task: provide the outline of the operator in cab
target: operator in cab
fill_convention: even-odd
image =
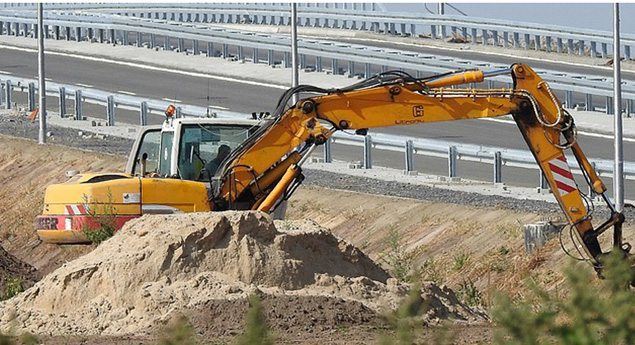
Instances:
[[[220,165],[231,152],[231,148],[227,145],[224,144],[218,147],[217,156],[206,165],[206,169],[208,172],[210,177],[214,175],[218,169]]]

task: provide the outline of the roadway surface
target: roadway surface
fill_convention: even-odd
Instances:
[[[150,70],[141,70],[136,68],[57,55],[47,55],[47,78],[55,82],[95,88],[116,93],[128,93],[147,98],[177,100],[185,104],[205,106],[209,104],[244,113],[272,111],[282,91],[263,86],[240,84],[234,82],[217,80],[209,82],[207,78]],[[515,125],[481,120],[466,120],[454,122],[387,128],[376,131],[387,133],[482,145],[526,150],[526,146]],[[0,71],[20,77],[37,78],[37,53],[0,48]],[[580,135],[580,144],[588,157],[609,159],[613,158],[613,140]],[[504,180],[511,184],[537,186],[538,171],[509,168],[505,167]],[[491,181],[492,169],[491,165],[475,163],[459,162],[459,176]],[[418,156],[416,160],[418,171],[443,175],[447,170],[446,160]],[[403,165],[403,155],[394,153],[381,154],[378,150],[374,165],[398,167]],[[361,149],[339,147],[334,157],[344,160],[361,160]],[[117,109],[117,121],[138,123],[138,112]],[[635,143],[624,142],[625,161],[635,161]],[[93,116],[106,113],[103,107],[84,104],[85,112]],[[628,190],[635,191],[635,186],[627,182],[627,198],[635,198]],[[572,72],[580,67],[565,65],[560,69],[566,72]],[[150,123],[158,123],[162,119],[156,115],[150,119]],[[533,64],[534,68],[554,68],[546,65]],[[13,93],[18,101],[23,95]],[[72,112],[72,102],[68,103],[67,108]]]
[[[468,61],[472,61],[476,60],[509,66],[520,61],[531,61],[526,63],[534,69],[541,69],[564,72],[570,74],[601,76],[611,78],[613,77],[612,69],[605,66],[592,66],[531,58],[523,58],[505,55],[498,53],[485,53],[473,50],[440,49],[432,46],[425,46],[389,41],[373,40],[371,41],[367,40],[343,37],[336,40],[353,44],[368,45],[385,48],[400,50],[404,50],[433,55],[440,55]],[[631,71],[622,71],[622,79],[627,80],[635,80],[635,72]],[[606,62],[610,59],[604,59],[598,58],[597,62]],[[559,57],[554,54],[554,59]],[[466,47],[470,44],[462,44]]]

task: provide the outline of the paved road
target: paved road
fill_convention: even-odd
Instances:
[[[280,90],[260,86],[239,84],[228,81],[215,80],[211,82],[204,78],[180,75],[167,72],[140,70],[135,68],[54,55],[48,55],[47,60],[47,77],[58,83],[91,85],[99,89],[115,92],[131,92],[143,97],[158,99],[164,98],[177,99],[184,103],[206,106],[209,86],[210,104],[226,107],[234,111],[249,113],[253,111],[271,111],[281,94]],[[380,132],[491,146],[497,146],[518,149],[527,149],[518,130],[514,125],[478,120],[438,123],[421,126],[394,127],[378,130]],[[4,49],[0,49],[0,71],[9,72],[16,76],[34,78],[37,73],[37,57],[35,53]],[[611,140],[593,137],[581,136],[580,140],[582,147],[589,157],[611,159],[613,155],[613,145]],[[489,179],[492,167],[481,164],[477,166],[467,162],[459,174],[474,178]],[[520,173],[514,170],[513,174],[506,174],[505,180],[524,185],[535,185],[537,172]],[[138,112],[117,110],[117,120],[132,123],[138,123]],[[446,169],[443,160],[432,159],[425,161],[426,168],[432,172],[443,173]],[[624,150],[626,161],[635,161],[635,144],[626,142]],[[402,161],[400,155],[392,154],[390,158],[377,155],[377,164]],[[95,106],[88,106],[87,111],[104,113],[103,107]],[[161,117],[154,117],[151,122],[157,123]]]
[[[375,46],[394,49],[405,50],[434,55],[441,55],[469,61],[477,60],[506,65],[511,65],[525,59],[513,56],[506,56],[498,54],[485,54],[470,50],[451,50],[447,49],[441,50],[431,46],[422,46],[402,43],[391,41],[379,41],[373,40],[372,45]],[[587,75],[594,75],[608,77],[612,78],[613,74],[611,69],[564,63],[556,61],[560,56],[553,54],[552,61],[533,59],[526,63],[535,69],[543,69],[563,72],[572,74]],[[368,40],[363,40],[352,38],[337,38],[338,41],[347,42],[353,44],[367,45],[371,44]],[[627,71],[622,71],[622,78],[625,80],[635,80],[635,72]],[[597,59],[598,63],[606,62],[610,59]]]
[[[281,94],[280,90],[261,86],[249,85],[217,80],[210,82],[203,78],[158,71],[142,70],[131,67],[78,59],[50,54],[47,58],[47,77],[56,82],[70,84],[91,85],[99,89],[115,92],[132,92],[141,97],[178,99],[184,103],[206,106],[209,85],[210,104],[229,108],[234,111],[249,113],[256,111],[271,111]],[[381,132],[484,145],[523,149],[527,148],[515,126],[480,120],[470,120],[445,123],[433,123],[422,126],[395,127],[377,130]],[[37,57],[35,53],[25,52],[0,48],[0,71],[9,72],[17,76],[35,78],[37,74]],[[588,156],[593,157],[610,159],[613,153],[612,140],[582,136],[581,143]],[[624,149],[627,161],[635,161],[635,144],[627,143]],[[118,110],[118,120],[134,123],[138,121],[138,116],[134,111],[129,118],[124,117],[125,112]]]

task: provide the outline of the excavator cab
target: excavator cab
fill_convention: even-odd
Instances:
[[[166,120],[162,126],[147,126],[139,134],[132,148],[127,165],[126,173],[137,176],[176,177],[184,180],[209,182],[215,171],[210,171],[210,166],[220,165],[219,152],[226,148],[232,151],[257,130],[260,122],[255,120],[247,119],[187,118]]]

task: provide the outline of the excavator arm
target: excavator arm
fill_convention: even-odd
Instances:
[[[213,180],[212,202],[215,209],[258,209],[266,212],[272,210],[284,196],[288,196],[302,180],[301,166],[316,146],[323,144],[336,130],[355,130],[359,135],[371,128],[501,116],[511,114],[542,171],[570,225],[575,228],[592,263],[599,269],[603,253],[598,241],[598,235],[614,226],[614,246],[628,252],[628,245],[622,244],[621,225],[624,220],[622,214],[616,212],[606,192],[606,188],[577,144],[573,119],[562,107],[547,83],[526,65],[516,64],[509,69],[490,73],[479,71],[455,73],[424,79],[415,79],[404,73],[393,72],[363,81],[348,88],[336,90],[325,90],[308,86],[301,86],[290,90],[282,97],[275,115],[251,138],[229,156]],[[612,213],[611,217],[594,229],[585,201],[573,177],[564,153],[564,149],[571,149],[586,180],[595,192],[602,195]],[[489,76],[509,74],[515,83],[512,89],[460,89],[448,87],[471,83],[479,83]],[[323,93],[303,99],[286,110],[285,105],[294,93]]]

